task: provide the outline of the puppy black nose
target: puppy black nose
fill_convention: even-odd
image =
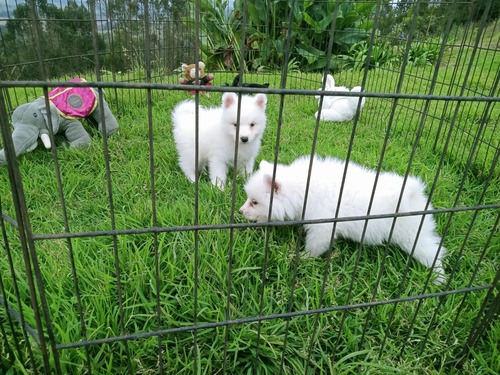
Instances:
[[[241,214],[243,214],[242,209],[240,209],[239,212]]]
[[[243,136],[239,138],[242,139],[240,140],[244,143],[248,142],[248,137],[247,136]]]

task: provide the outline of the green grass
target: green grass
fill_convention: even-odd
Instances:
[[[467,295],[455,327],[451,331],[463,294],[444,297],[432,326],[428,325],[440,301],[435,298],[423,300],[410,333],[410,326],[420,301],[374,307],[367,323],[368,308],[347,311],[340,341],[336,343],[343,312],[290,318],[283,373],[304,373],[310,344],[314,340],[309,373],[353,374],[358,373],[444,373],[456,371],[443,365],[461,352],[486,292],[480,291]],[[194,247],[198,243],[197,324],[259,316],[266,233],[265,228],[158,233],[160,329],[190,326],[194,320]],[[473,133],[479,129],[479,116],[486,103],[461,102],[446,151],[446,138],[451,126],[431,116],[453,118],[457,102],[431,101],[409,173],[421,176],[430,188],[439,170],[432,201],[435,208],[477,205],[491,171],[494,150],[482,141],[474,150],[473,138],[466,136],[461,127]],[[146,91],[119,90],[119,131],[108,139],[115,225],[117,229],[153,227]],[[112,338],[121,334],[113,240],[111,236],[71,239],[88,339]],[[74,232],[111,230],[112,226],[101,136],[94,131],[91,146],[81,150],[57,149],[70,231]],[[157,225],[161,227],[194,225],[195,188],[179,170],[171,130],[170,111],[177,102],[190,96],[183,92],[153,91],[154,165]],[[128,334],[157,330],[154,234],[120,235],[116,240],[120,268],[125,330]],[[325,258],[299,259],[292,308],[293,312],[346,304],[358,248],[356,243],[341,240],[335,244],[329,265]],[[67,240],[43,240],[35,243],[57,343],[71,343],[82,339]],[[64,233],[64,224],[51,153],[41,148],[18,158],[34,234]],[[473,219],[474,211],[436,215],[440,234],[451,221],[444,242],[449,251],[446,269],[451,270],[467,237],[465,248],[450,288],[467,287],[499,211],[483,210]],[[298,228],[288,226],[269,230],[269,245],[262,315],[269,315],[288,312],[299,232]],[[286,163],[311,152],[317,102],[312,96],[285,96],[278,161]],[[369,98],[355,129],[350,159],[376,169],[379,162],[393,101]],[[381,169],[406,173],[425,100],[400,100],[391,125]],[[255,362],[258,322],[228,326],[227,372],[233,374],[251,373]],[[261,322],[258,374],[279,373],[287,321],[281,318]],[[202,176],[199,185],[199,224],[229,224],[232,214],[231,187],[222,192],[211,186],[207,176]],[[193,331],[163,335],[160,345],[167,373],[193,374],[194,358]],[[350,303],[371,302],[384,251],[384,246],[363,246]],[[226,327],[197,331],[198,355],[197,361],[199,374],[218,373],[223,365]],[[464,369],[469,374],[498,373],[498,324],[494,325],[465,362]],[[354,122],[319,124],[316,152],[346,158]],[[375,300],[396,299],[409,256],[391,245]],[[124,343],[89,346],[92,368],[100,373],[126,373],[127,360]],[[158,372],[158,337],[128,341],[132,371],[141,375]],[[6,227],[26,319],[31,326],[35,327],[20,247],[13,227]],[[277,134],[280,96],[268,96],[268,123],[258,160],[273,160]],[[487,251],[473,285],[490,284],[498,268],[499,243],[497,234]],[[426,280],[427,269],[413,260],[401,293],[402,297],[421,294]],[[398,72],[370,71],[366,91],[391,92],[396,88]],[[66,349],[59,352],[64,373],[85,373],[85,349]],[[432,76],[432,66],[410,70],[402,92],[427,93],[430,84],[410,76]],[[3,210],[14,217],[6,167],[0,170],[0,185]],[[17,309],[7,258],[0,255],[0,268],[10,304]],[[497,167],[484,195],[483,204],[499,203],[500,181]],[[319,88],[319,75],[297,75],[289,79],[290,88]],[[498,131],[494,132],[495,120],[489,120],[481,135],[490,144],[499,145]],[[242,176],[236,178],[234,209],[238,209],[245,200]],[[353,86],[361,81],[361,73],[343,73],[338,83]],[[251,76],[252,81],[270,82],[272,87],[279,87],[279,75]],[[219,105],[221,94],[199,97],[202,104]],[[226,318],[229,261],[232,267],[229,314]],[[327,276],[323,304],[319,305],[324,272]],[[31,342],[38,364],[42,364],[38,347]],[[387,329],[389,333],[381,357],[379,353]],[[444,287],[430,286],[426,292],[442,291]],[[9,331],[2,308],[0,318]],[[12,370],[22,371],[18,359]],[[430,334],[425,347],[421,347],[428,330]],[[471,167],[466,170],[468,156],[472,157]],[[394,320],[389,328],[388,323],[394,308]],[[447,83],[449,70],[440,79]],[[489,118],[498,118],[498,107]],[[407,347],[399,358],[399,353],[404,342]],[[237,213],[234,221],[245,222]],[[316,337],[311,336],[317,319]],[[365,341],[360,341],[366,324]],[[232,240],[232,260],[228,257]],[[466,172],[463,189],[458,191]],[[2,359],[9,355],[3,348]]]

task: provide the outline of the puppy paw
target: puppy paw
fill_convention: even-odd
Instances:
[[[218,188],[219,190],[224,191],[225,187],[225,182],[221,181],[218,177],[215,181],[212,181],[212,184]]]
[[[442,268],[435,268],[431,276],[432,282],[436,285],[441,285],[445,283],[447,279]]]
[[[300,257],[304,259],[313,259],[318,257],[320,255],[318,254],[313,253],[315,252],[311,252],[307,250],[304,250],[304,251],[300,253]]]

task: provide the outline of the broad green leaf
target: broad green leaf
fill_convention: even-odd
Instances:
[[[321,30],[324,30],[329,32],[330,28],[328,27],[331,23],[333,20],[333,13],[332,13],[323,18],[318,24],[318,28]]]
[[[253,24],[260,24],[259,12],[258,11],[252,3],[248,3],[248,13],[250,20]]]
[[[370,31],[372,29],[374,22],[374,20],[369,20],[367,21],[362,23],[357,27],[360,29],[367,30],[365,31]]]
[[[326,57],[320,57],[314,62],[306,66],[306,71],[314,71],[319,70],[324,68],[326,64]]]
[[[357,12],[366,16],[370,15],[376,8],[376,4],[371,2],[365,2],[361,3],[356,3],[354,7],[356,11]]]
[[[341,44],[347,44],[349,45],[361,42],[367,38],[367,34],[365,30],[352,28],[347,28],[341,31],[336,33],[334,39],[335,42]]]
[[[317,22],[308,15],[310,14],[304,13],[304,21],[309,25],[315,30],[320,29]]]
[[[320,57],[326,55],[325,52],[308,45],[302,43],[296,46],[296,48],[297,52],[302,56],[307,59],[308,63],[310,64],[315,61]]]

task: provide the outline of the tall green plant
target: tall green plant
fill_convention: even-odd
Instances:
[[[241,38],[241,20],[235,12],[225,15],[229,5],[228,1],[222,0],[201,0],[199,9],[201,53],[200,58],[209,64],[212,70],[217,69],[221,70],[240,66],[241,56],[239,45]],[[194,31],[196,27],[195,13],[199,11],[196,7],[196,1],[189,2],[189,10],[188,15],[184,18],[184,22]]]
[[[335,30],[333,38],[333,54],[347,52],[351,46],[368,38],[368,32],[372,29],[373,21],[369,19],[375,8],[375,3],[356,3],[346,0],[341,1],[337,10],[337,16],[334,21],[335,7],[335,2],[300,1],[290,2],[276,1],[248,0],[249,28],[255,34],[261,35],[259,39],[263,41],[259,47],[261,54],[260,64],[281,65],[285,45],[289,27],[291,26],[290,52],[298,61],[303,70],[318,70],[325,67],[332,23],[335,22]],[[236,0],[234,10],[243,11],[242,6],[243,0]]]
[[[408,64],[419,66],[420,65],[433,65],[436,61],[439,55],[440,47],[440,43],[435,43],[427,42],[429,43],[421,42],[414,42],[410,47],[408,55]]]
[[[364,69],[368,58],[369,47],[368,43],[364,41],[365,42],[358,43],[352,46],[347,54],[338,55],[334,61],[337,67],[341,69],[360,71]],[[383,66],[391,68],[400,62],[400,57],[393,46],[388,42],[374,44],[371,51],[369,63],[369,69],[377,68]]]
[[[244,10],[244,0],[235,0],[233,9],[228,12],[228,1],[215,0],[215,1],[202,0],[200,4],[201,40],[203,54],[207,60],[217,66],[238,66],[242,62],[251,69],[257,70],[263,67],[275,68],[282,65],[286,44],[290,43],[290,58],[295,58],[302,70],[319,70],[325,67],[332,23],[335,22],[335,31],[333,39],[333,54],[346,53],[355,44],[367,39],[374,22],[370,18],[375,8],[375,3],[357,3],[350,0],[341,0],[334,21],[335,2],[324,2],[299,0],[294,2],[273,0],[249,0]],[[244,39],[247,52],[243,59],[239,50],[241,38],[243,16],[245,12],[247,16],[246,29]],[[194,26],[194,0],[192,9],[185,21]],[[289,27],[291,32],[289,41]]]

